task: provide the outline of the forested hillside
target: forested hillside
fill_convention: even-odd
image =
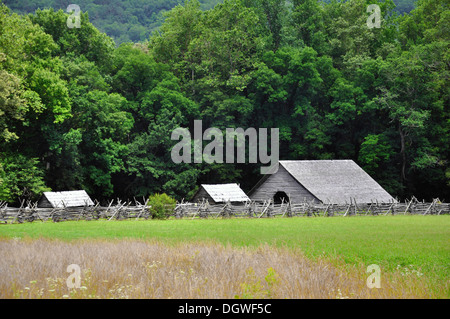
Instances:
[[[147,43],[115,45],[114,41],[91,24],[86,13],[81,14],[81,28],[67,28],[67,15],[64,11],[42,10],[30,15],[17,15],[4,5],[0,6],[0,199],[14,203],[20,198],[34,198],[46,189],[61,190],[84,189],[95,198],[132,198],[163,191],[180,199],[192,194],[199,183],[239,182],[247,192],[261,176],[257,164],[174,164],[169,153],[176,142],[171,140],[171,132],[178,127],[192,128],[194,119],[202,119],[204,127],[280,128],[280,159],[353,159],[394,196],[450,199],[449,33],[450,13],[447,0],[419,0],[416,9],[403,16],[394,15],[394,3],[390,0],[379,2],[383,17],[380,28],[368,29],[366,9],[371,0],[351,0],[344,2],[319,3],[314,0],[294,0],[290,3],[280,0],[227,0],[210,10],[203,10],[199,2],[192,0],[169,11],[159,33],[154,34]]]
[[[117,44],[125,42],[134,42],[147,41],[152,32],[159,28],[164,20],[164,14],[169,11],[178,4],[182,4],[184,0],[131,0],[127,1],[119,0],[79,0],[70,2],[58,0],[2,0],[12,11],[22,14],[32,13],[39,9],[46,9],[53,8],[55,11],[62,10],[66,11],[67,7],[70,3],[76,3],[83,12],[88,12],[90,22],[98,29],[114,39]],[[222,0],[200,0],[202,9],[209,9]]]
[[[117,44],[125,42],[135,42],[146,41],[153,31],[159,28],[164,20],[165,13],[177,5],[182,4],[185,0],[130,0],[126,1],[120,0],[76,0],[76,4],[80,6],[81,11],[88,12],[90,22],[100,30],[114,39]],[[73,2],[57,0],[2,0],[12,11],[22,14],[32,13],[39,9],[45,9],[52,8],[56,11],[61,10],[66,10],[68,4]],[[415,0],[394,0],[397,12],[402,13],[408,12],[413,9]],[[213,8],[218,3],[223,0],[200,0],[201,8],[205,10]]]

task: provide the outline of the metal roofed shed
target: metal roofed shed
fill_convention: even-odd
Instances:
[[[209,203],[213,204],[229,202],[239,203],[250,201],[250,199],[243,191],[238,184],[234,183],[227,184],[201,184],[200,188],[194,196],[193,198],[193,202],[201,201],[204,199],[208,200]]]
[[[76,191],[48,192],[44,192],[39,201],[38,202],[38,207],[45,208],[53,208],[76,207],[93,206],[94,204],[88,194],[83,190],[78,190]]]
[[[253,188],[249,194],[250,198],[255,201],[274,200],[281,197],[293,203],[299,203],[307,201],[321,202],[327,204],[344,204],[354,202],[360,203],[383,202],[396,202],[396,200],[386,191],[368,174],[352,160],[288,160],[284,161],[279,161],[279,168],[277,172],[271,175],[265,175]]]

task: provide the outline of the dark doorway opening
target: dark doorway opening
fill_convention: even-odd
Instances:
[[[282,191],[278,191],[274,196],[274,204],[281,204],[282,202],[287,203],[289,202],[289,198],[286,193]]]

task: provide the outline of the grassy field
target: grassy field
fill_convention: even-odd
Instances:
[[[225,246],[235,249],[259,249],[263,246],[297,253],[314,262],[325,261],[347,273],[356,270],[361,274],[369,264],[376,264],[381,267],[383,274],[400,278],[411,278],[429,291],[433,290],[433,296],[449,298],[450,258],[450,216],[361,216],[346,218],[337,217],[250,219],[230,219],[119,221],[85,221],[56,223],[48,222],[39,222],[8,225],[0,225],[0,238],[4,241],[22,238],[31,241],[44,238],[57,239],[63,242],[107,240],[133,240],[157,242],[168,247],[175,247],[181,243],[194,244],[198,243]]]

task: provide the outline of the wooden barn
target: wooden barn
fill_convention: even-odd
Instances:
[[[200,202],[207,199],[210,204],[218,204],[227,202],[236,203],[243,203],[251,200],[249,198],[243,191],[238,184],[234,183],[228,184],[202,184],[197,192],[194,196],[192,200],[194,202]]]
[[[48,192],[44,192],[39,201],[38,202],[38,207],[45,208],[53,208],[76,207],[93,206],[94,204],[88,194],[83,190],[78,190],[76,191]]]
[[[352,160],[289,160],[285,161],[279,161],[279,168],[277,172],[271,175],[265,175],[253,188],[249,193],[250,199],[256,201],[263,201],[271,199],[276,203],[280,203],[283,199],[292,203],[298,203],[307,201],[328,204],[344,204],[354,202],[358,203],[385,202],[393,202],[397,201],[387,192],[368,174]]]

